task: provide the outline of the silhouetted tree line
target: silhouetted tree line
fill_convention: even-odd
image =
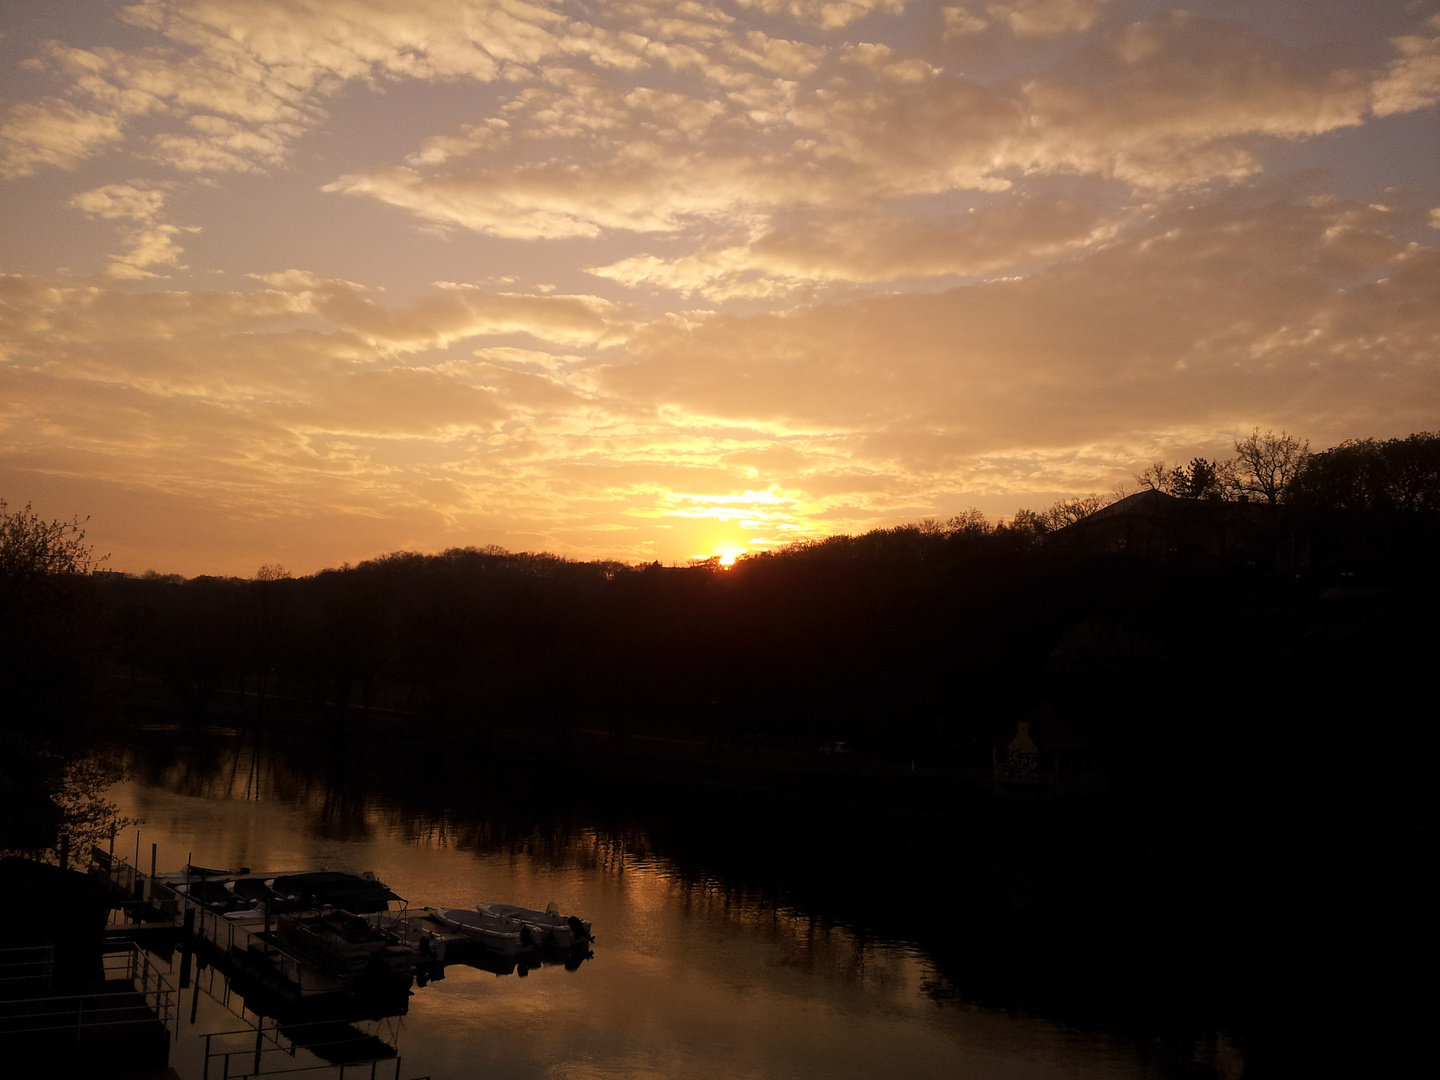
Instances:
[[[1255,498],[1273,506],[1283,502],[1300,475],[1307,469],[1311,456],[1307,442],[1283,432],[1278,437],[1271,431],[1262,435],[1257,427],[1249,436],[1234,442],[1235,457],[1213,462],[1199,456],[1189,462],[1167,467],[1163,461],[1156,461],[1135,477],[1141,485],[1185,499],[1231,499],[1245,501]]]
[[[572,561],[554,556],[465,547],[430,556],[402,552],[297,579],[270,565],[250,580],[66,573],[42,575],[33,589],[63,588],[67,604],[41,604],[15,579],[5,579],[6,672],[32,728],[43,728],[91,658],[105,659],[120,698],[136,687],[191,721],[272,726],[317,719],[341,726],[359,716],[551,750],[582,728],[623,735],[664,735],[722,745],[780,745],[808,751],[837,738],[871,756],[980,767],[989,761],[990,740],[1017,717],[1046,701],[1106,750],[1107,767],[1126,782],[1174,789],[1177,779],[1255,783],[1329,745],[1378,710],[1403,711],[1402,694],[1421,691],[1435,641],[1435,557],[1440,512],[1440,435],[1404,439],[1352,441],[1243,482],[1284,476],[1247,548],[1222,561],[1123,557],[1057,541],[1055,534],[1104,504],[1093,496],[992,523],[977,512],[751,554],[725,569],[716,559],[680,567]],[[1276,560],[1279,547],[1309,551],[1305,564]],[[1192,488],[1209,473],[1194,462],[1183,470]],[[1255,435],[1255,447],[1293,439]]]
[[[462,731],[555,745],[577,728],[804,748],[843,738],[875,756],[977,764],[988,760],[989,739],[1015,717],[1046,699],[1080,723],[1123,773],[1182,772],[1226,767],[1259,732],[1261,710],[1329,713],[1368,684],[1370,663],[1392,670],[1427,640],[1440,488],[1440,437],[1356,441],[1313,455],[1294,439],[1258,434],[1236,446],[1243,464],[1196,462],[1157,472],[1204,492],[1213,472],[1275,507],[1251,549],[1220,565],[1102,557],[1049,538],[1105,503],[1093,495],[993,524],[977,512],[751,554],[725,569],[715,559],[683,567],[633,566],[468,547],[430,556],[402,552],[299,579],[267,566],[252,580],[148,576],[103,582],[105,615],[112,655],[124,676],[165,685],[185,715],[262,722],[309,715],[329,719],[393,710]],[[1277,572],[1275,549],[1299,536],[1315,555],[1300,578]],[[1383,585],[1370,599],[1331,603],[1335,588]],[[1341,671],[1351,682],[1321,692]]]

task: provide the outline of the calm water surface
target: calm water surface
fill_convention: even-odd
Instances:
[[[458,964],[413,993],[407,1015],[360,1025],[395,1046],[402,1058],[401,1077],[590,1078],[872,1078],[876,1077],[1101,1078],[1243,1074],[1242,1056],[1221,1031],[1206,1033],[1177,1064],[1149,1038],[970,1002],[948,985],[931,958],[915,944],[863,936],[858,930],[675,863],[652,850],[642,827],[544,826],[507,821],[504,810],[446,809],[446,799],[429,791],[420,810],[394,797],[344,792],[307,771],[238,746],[200,761],[149,757],[112,794],[126,815],[144,822],[117,837],[116,852],[133,859],[138,835],[144,869],[156,843],[161,871],[195,864],[274,870],[349,868],[371,870],[414,906],[469,906],[484,899],[558,908],[592,920],[597,938],[592,957],[571,971],[558,964],[504,977]],[[243,1028],[239,1018],[209,994],[187,995],[181,1036],[171,1063],[185,1080],[201,1076],[204,1032]],[[944,880],[931,897],[895,897],[896,904],[927,902],[944,918]],[[890,855],[882,850],[855,853],[875,871]]]

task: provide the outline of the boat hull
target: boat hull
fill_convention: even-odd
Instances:
[[[511,919],[530,928],[532,936],[538,946],[547,948],[570,949],[585,945],[592,941],[591,924],[574,916],[566,917],[552,911],[542,911],[506,904],[481,903],[477,905],[477,910],[483,913]]]
[[[535,945],[528,927],[514,920],[475,909],[445,909],[436,913],[436,918],[444,924],[465,935],[488,950],[505,955],[516,955],[534,950]]]

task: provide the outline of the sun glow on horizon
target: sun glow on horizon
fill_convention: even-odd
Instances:
[[[722,543],[714,546],[713,550],[714,554],[719,556],[720,565],[727,568],[733,566],[738,558],[748,553],[748,548],[740,545]]]

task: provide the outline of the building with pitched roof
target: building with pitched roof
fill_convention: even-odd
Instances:
[[[998,785],[1014,785],[1021,788],[1042,789],[1055,794],[1079,794],[1099,791],[1106,785],[1101,767],[1101,748],[1075,729],[1049,706],[1045,706],[1016,721],[1004,732],[992,740],[991,779]]]
[[[1045,537],[1046,546],[1064,550],[1110,554],[1202,565],[1220,565],[1268,562],[1273,558],[1275,507],[1247,501],[1224,501],[1217,498],[1195,499],[1178,498],[1152,488],[1127,496]]]

